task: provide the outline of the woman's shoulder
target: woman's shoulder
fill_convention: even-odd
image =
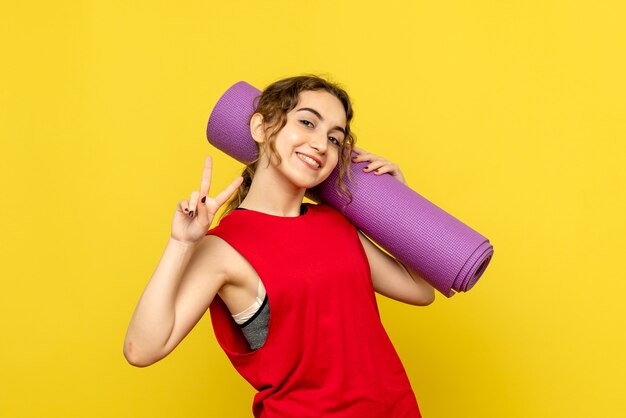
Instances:
[[[229,277],[233,276],[237,262],[240,261],[240,255],[228,241],[217,235],[211,234],[206,234],[201,240],[195,251],[196,255],[208,269],[215,273],[223,274]]]
[[[317,213],[321,215],[329,222],[342,225],[349,227],[353,227],[353,225],[339,210],[328,204],[323,202],[315,204],[308,204],[310,209]]]
[[[246,216],[239,216],[244,215],[246,211],[234,209],[227,213],[223,214],[218,223],[208,230],[205,235],[207,236],[214,235],[220,236],[227,232],[234,227],[246,219]]]

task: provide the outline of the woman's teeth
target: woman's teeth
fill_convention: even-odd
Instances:
[[[321,166],[316,162],[316,161],[309,157],[299,153],[296,153],[300,159],[318,168]]]

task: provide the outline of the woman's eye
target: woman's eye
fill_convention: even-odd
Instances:
[[[300,120],[300,122],[306,126],[313,126],[313,123],[309,122],[311,121],[305,120]]]
[[[339,140],[337,138],[333,137],[329,137],[329,140],[334,144],[338,146],[342,145],[341,144]]]

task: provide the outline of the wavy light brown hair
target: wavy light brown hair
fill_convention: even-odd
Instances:
[[[346,134],[339,150],[339,173],[336,183],[336,190],[350,203],[353,197],[345,184],[344,177],[351,179],[349,168],[352,149],[356,140],[355,134],[350,130],[350,125],[353,115],[353,111],[350,99],[346,91],[338,85],[315,75],[303,75],[288,78],[277,81],[268,86],[255,101],[255,113],[261,114],[263,118],[266,140],[263,146],[268,146],[280,165],[281,159],[275,148],[275,140],[277,135],[287,122],[287,113],[294,109],[298,102],[299,94],[304,91],[324,90],[333,95],[342,103],[346,114]],[[228,203],[222,217],[239,206],[247,195],[258,164],[261,156],[261,150],[259,144],[255,142],[259,151],[256,159],[245,166],[242,174],[244,181]]]

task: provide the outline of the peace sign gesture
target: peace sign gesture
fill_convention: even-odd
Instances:
[[[214,198],[208,197],[211,182],[212,168],[212,160],[210,156],[206,156],[201,182],[200,191],[192,192],[189,200],[179,200],[172,224],[171,238],[183,242],[194,243],[200,240],[205,235],[213,220],[215,215],[220,207],[232,196],[244,179],[240,175],[224,190]]]

